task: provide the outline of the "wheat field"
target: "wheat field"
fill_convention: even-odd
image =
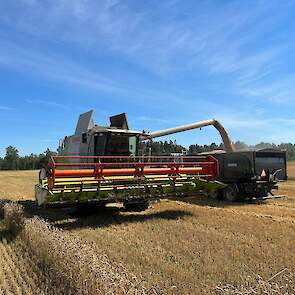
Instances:
[[[24,207],[27,216],[37,215],[43,218],[56,227],[96,245],[106,254],[111,263],[117,264],[121,263],[133,273],[138,274],[144,281],[146,288],[154,288],[158,293],[183,294],[203,294],[223,292],[227,294],[239,294],[224,290],[222,286],[241,289],[248,279],[255,285],[258,278],[266,281],[275,275],[286,270],[295,273],[295,162],[288,164],[289,181],[280,185],[279,194],[286,194],[287,198],[267,201],[262,203],[230,204],[219,201],[214,201],[200,195],[189,199],[167,200],[153,203],[149,209],[140,213],[132,213],[124,212],[117,207],[111,207],[87,216],[78,215],[70,210],[44,209],[36,208],[33,202],[33,186],[36,182],[37,176],[37,171],[5,172],[0,172],[0,195],[2,199],[18,200]],[[5,237],[2,233],[1,238],[1,249],[6,248]],[[285,294],[283,293],[264,293],[268,294]],[[9,244],[13,252],[13,244]]]

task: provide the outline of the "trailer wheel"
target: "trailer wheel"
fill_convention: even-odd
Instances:
[[[224,200],[231,202],[235,202],[240,201],[241,198],[239,189],[237,185],[238,184],[231,184],[224,188],[223,191],[223,196]]]
[[[209,192],[208,195],[211,199],[217,200],[221,200],[222,198],[222,192],[219,188],[218,190],[214,190]]]

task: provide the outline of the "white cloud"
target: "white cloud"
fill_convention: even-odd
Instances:
[[[166,124],[167,123],[172,123],[172,120],[169,120],[161,118],[153,117],[144,116],[140,116],[135,118],[137,121],[152,122],[150,121],[154,122]]]
[[[16,109],[12,107],[0,105],[0,111],[15,111]]]
[[[67,109],[72,109],[73,107],[73,106],[61,103],[58,103],[51,100],[47,100],[31,99],[26,99],[25,101],[30,104],[34,104],[43,106],[48,107],[56,108]]]
[[[93,90],[99,94],[106,93],[123,97],[128,101],[144,104],[147,99],[151,102],[158,102],[158,98],[161,97],[162,101],[168,101],[171,103],[177,103],[184,104],[187,99],[184,91],[180,90],[167,92],[164,88],[160,87],[156,84],[152,87],[142,87],[142,80],[136,77],[134,82],[134,75],[129,76],[127,75],[118,76],[116,73],[114,79],[112,71],[106,74],[101,70],[62,55],[46,53],[42,53],[32,48],[26,48],[10,42],[0,41],[0,66],[9,68],[22,73],[29,73],[34,76],[40,78],[48,79],[73,86],[79,89],[82,87]],[[48,104],[52,106],[56,103],[38,99],[27,99],[28,103]],[[162,108],[157,103],[153,103],[153,108]],[[206,101],[202,103],[206,106]],[[58,102],[58,107],[62,107]],[[68,108],[67,105],[62,108]]]
[[[274,102],[279,103],[295,103],[295,76],[291,75],[283,77],[278,77],[268,80],[257,83],[237,84],[236,89],[235,88],[236,93],[244,96],[245,97],[252,97],[257,98],[263,100],[263,99]]]
[[[59,42],[74,44],[83,50],[86,55],[89,50],[92,54],[100,55],[102,51],[112,52],[149,71],[163,78],[177,76],[177,72],[193,71],[198,73],[202,76],[211,75],[215,78],[230,77],[231,87],[225,91],[242,95],[247,98],[256,97],[268,99],[274,102],[289,101],[291,92],[279,91],[273,86],[273,80],[267,78],[277,70],[282,62],[280,58],[285,52],[287,46],[281,42],[276,42],[274,38],[257,49],[253,45],[266,35],[273,33],[273,28],[284,16],[282,12],[292,8],[286,3],[266,3],[262,1],[257,1],[254,7],[246,2],[232,3],[224,3],[220,9],[214,9],[216,2],[195,2],[189,11],[181,1],[158,2],[155,10],[154,5],[144,5],[144,10],[131,2],[115,0],[102,1],[80,0],[73,1],[67,0],[47,3],[35,0],[21,0],[25,13],[8,18],[6,13],[0,13],[0,18],[5,24],[23,31],[27,34],[47,38],[54,37]],[[38,64],[35,51],[32,55],[26,58],[26,65],[40,68],[41,65],[48,68],[49,75],[54,72],[54,66],[58,68],[56,78],[75,84],[107,91],[126,91],[126,85],[115,83],[110,79],[105,79],[97,74],[86,72],[84,67],[81,75],[77,67],[73,70],[68,60],[64,61],[59,60],[55,61],[55,56],[44,62],[45,52]],[[0,6],[0,11],[6,11],[4,1]],[[12,63],[14,58],[7,59],[7,63]],[[286,78],[288,85],[293,81]],[[58,64],[63,64],[63,72]],[[273,15],[275,9],[278,13]]]
[[[105,76],[101,76],[97,71],[89,70],[87,66],[76,62],[63,56],[56,55],[44,54],[34,50],[35,49],[24,48],[12,43],[6,42],[0,42],[0,65],[11,68],[19,72],[26,72],[30,71],[31,75],[40,76],[51,79],[51,80],[60,81],[76,85],[79,87],[84,87],[93,89],[104,92],[117,93],[124,95],[132,93],[135,96],[144,95],[143,91],[125,83]]]

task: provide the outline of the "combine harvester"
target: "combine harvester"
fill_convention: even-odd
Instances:
[[[123,203],[127,210],[143,210],[147,208],[150,200],[179,195],[190,195],[203,190],[207,191],[212,198],[223,198],[229,201],[239,201],[251,198],[267,198],[277,186],[277,180],[286,180],[286,155],[284,151],[271,150],[236,152],[226,131],[220,123],[213,119],[153,132],[141,132],[129,130],[126,114],[122,114],[111,117],[109,127],[94,125],[92,117],[93,111],[81,114],[74,135],[65,137],[59,144],[59,155],[50,157],[47,168],[41,169],[39,176],[39,184],[35,186],[37,205],[49,206],[69,206],[93,203],[101,205],[118,202]],[[225,150],[196,156],[173,156],[169,155],[156,157],[148,155],[142,156],[138,155],[140,142],[192,129],[200,128],[213,125],[220,133]]]

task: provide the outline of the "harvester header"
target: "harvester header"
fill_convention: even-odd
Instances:
[[[213,156],[182,156],[174,157],[170,156],[154,157],[101,156],[56,156],[49,159],[48,170],[47,176],[40,180],[40,184],[38,187],[38,201],[39,205],[45,204],[50,205],[57,203],[66,203],[69,205],[85,200],[95,200],[103,203],[122,202],[128,204],[140,199],[141,201],[156,198],[164,197],[170,194],[197,192],[198,180],[213,181],[218,177],[218,162]]]

